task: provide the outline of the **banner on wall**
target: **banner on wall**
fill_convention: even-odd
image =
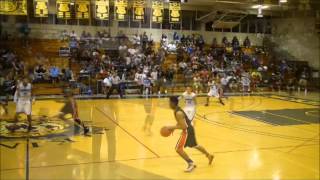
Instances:
[[[48,0],[34,0],[34,16],[37,17],[48,17]]]
[[[76,18],[79,19],[89,19],[90,15],[90,10],[89,12],[90,6],[90,1],[88,0],[77,0],[75,6],[76,4]]]
[[[134,0],[133,5],[133,20],[136,21],[143,21],[144,19],[144,12],[145,0]]]
[[[96,19],[104,20],[108,20],[109,18],[109,0],[96,0],[95,3],[95,15]]]
[[[0,0],[0,14],[9,15],[27,15],[27,0]]]
[[[58,0],[56,1],[57,13],[57,18],[65,19],[69,19],[71,18],[70,5],[70,0]]]
[[[159,0],[156,0],[152,1],[152,22],[158,23],[162,23],[163,19],[163,14],[164,8],[163,1]]]
[[[115,19],[119,21],[124,21],[126,17],[128,5],[128,0],[115,0]]]
[[[170,16],[169,20],[170,18],[170,23],[180,23],[181,19],[181,12],[180,14],[181,8],[181,3],[179,2],[170,2],[169,5],[169,10]]]

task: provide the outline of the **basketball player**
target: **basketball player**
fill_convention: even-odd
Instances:
[[[194,117],[196,112],[196,95],[193,91],[192,93],[192,89],[189,85],[186,89],[186,91],[178,98],[181,99],[183,98],[185,100],[185,104],[184,111],[188,117],[189,120],[193,120]]]
[[[223,105],[225,105],[223,101],[222,100],[223,89],[221,87],[219,83],[217,83],[213,80],[210,82],[209,80],[208,85],[210,89],[207,95],[208,95],[207,97],[207,101],[205,105],[205,106],[209,106],[209,101],[210,97],[214,97],[218,98],[219,102]]]
[[[28,125],[28,131],[30,131],[32,127],[31,124],[31,120],[32,120],[31,116],[32,110],[32,103],[34,100],[33,96],[32,95],[32,86],[29,82],[27,78],[25,78],[21,81],[23,82],[18,82],[16,90],[15,95],[14,101],[16,102],[16,113],[14,119],[17,123],[18,119],[18,115],[22,113],[27,115]]]
[[[209,161],[209,165],[211,165],[214,158],[214,156],[209,153],[205,148],[197,144],[194,128],[191,122],[185,112],[178,106],[179,102],[179,98],[177,97],[170,97],[170,108],[174,110],[175,120],[176,118],[177,124],[174,126],[169,126],[168,129],[172,131],[176,129],[181,129],[182,131],[181,137],[180,137],[176,146],[176,151],[188,164],[188,166],[185,172],[192,172],[196,166],[194,163],[186,153],[184,150],[185,147],[189,147],[194,148],[198,150],[203,153],[207,157]]]
[[[71,114],[73,119],[75,122],[77,124],[82,127],[85,135],[87,135],[89,132],[89,128],[85,126],[83,122],[80,119],[78,113],[78,109],[76,101],[73,96],[72,91],[72,90],[68,88],[64,90],[64,93],[66,98],[66,102],[64,106],[61,110],[60,118],[66,120],[65,116],[68,114]]]
[[[249,77],[246,75],[245,75],[241,77],[242,89],[243,93],[249,93],[250,91],[250,85],[251,81]]]
[[[147,135],[151,136],[152,134],[151,128],[153,124],[154,118],[156,117],[154,117],[156,109],[156,102],[154,98],[148,99],[150,98],[146,99],[145,99],[144,103],[144,107],[146,115],[144,124],[143,129],[143,130]]]
[[[301,72],[300,78],[298,82],[298,94],[300,94],[301,87],[302,88],[304,89],[304,93],[305,97],[307,95],[307,91],[308,77],[308,73],[306,68],[305,67],[302,73]]]

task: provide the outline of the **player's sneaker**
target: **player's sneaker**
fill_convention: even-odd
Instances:
[[[208,158],[209,161],[209,165],[211,165],[213,161],[214,157],[214,155],[209,155]]]
[[[188,166],[185,171],[186,172],[188,173],[193,171],[196,167],[196,165],[192,163],[189,163]]]
[[[206,105],[205,103],[205,106],[209,106],[208,102]]]
[[[84,135],[89,135],[90,130],[89,127],[85,126],[83,126]]]

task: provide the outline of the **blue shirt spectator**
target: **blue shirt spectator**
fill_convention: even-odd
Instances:
[[[58,67],[54,66],[52,66],[49,71],[51,77],[56,78],[60,75],[60,69]]]

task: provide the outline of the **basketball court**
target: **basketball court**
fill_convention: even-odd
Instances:
[[[306,97],[297,96],[289,98],[285,95],[271,94],[244,96],[231,96],[225,100],[227,105],[223,106],[213,99],[209,107],[204,107],[205,97],[198,97],[198,101],[195,128],[198,142],[215,155],[214,163],[210,167],[206,158],[197,151],[186,149],[198,166],[191,174],[183,172],[185,163],[174,150],[175,146],[180,134],[177,129],[172,136],[165,138],[160,136],[159,132],[161,127],[165,125],[173,125],[175,121],[172,110],[168,107],[168,98],[130,99],[77,99],[80,117],[88,126],[92,127],[92,134],[87,136],[82,135],[81,129],[74,126],[72,121],[62,121],[55,117],[63,105],[60,99],[49,99],[37,100],[33,106],[33,124],[37,128],[28,135],[23,127],[25,117],[21,117],[21,132],[16,132],[14,137],[5,127],[9,126],[12,120],[8,117],[1,121],[1,144],[0,148],[1,170],[1,179],[26,179],[27,174],[31,179],[275,179],[319,179],[319,94],[310,94]],[[15,109],[13,102],[9,107],[9,114],[13,114]],[[150,114],[145,113],[149,107]]]

